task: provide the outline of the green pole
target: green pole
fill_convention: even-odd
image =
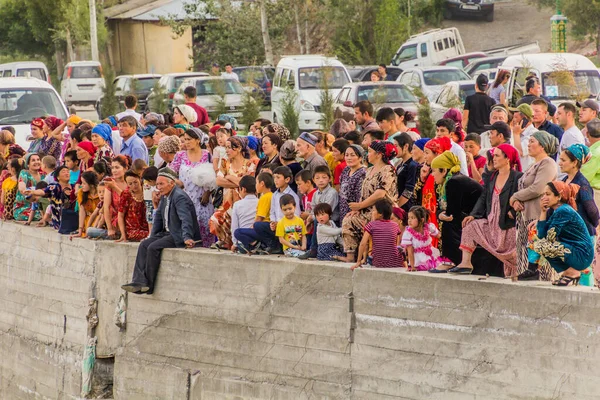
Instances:
[[[560,9],[560,0],[556,0],[556,14],[551,17],[551,31],[552,39],[551,46],[552,52],[561,53],[567,53],[567,33],[566,35],[568,21],[567,17],[563,16]]]

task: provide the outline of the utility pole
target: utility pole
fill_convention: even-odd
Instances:
[[[90,35],[92,58],[93,61],[99,61],[98,43],[97,34],[97,28],[96,7],[95,0],[89,0],[90,24]]]
[[[551,17],[551,23],[552,43],[551,41],[552,52],[561,53],[567,53],[567,27],[568,19],[562,14],[560,4],[560,0],[556,0],[556,14]]]

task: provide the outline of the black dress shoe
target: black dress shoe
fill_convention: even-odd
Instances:
[[[539,280],[540,275],[539,270],[535,270],[527,269],[522,273],[518,275],[517,279],[520,281],[526,281]]]
[[[298,259],[302,260],[306,260],[312,258],[317,258],[317,252],[313,250],[309,250],[298,256]]]
[[[139,294],[135,292],[146,293],[149,289],[149,287],[144,285],[132,282],[132,283],[125,284],[121,286],[122,289],[128,292],[134,293],[135,294]]]

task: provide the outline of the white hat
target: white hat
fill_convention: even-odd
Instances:
[[[180,112],[185,118],[189,123],[195,123],[197,120],[197,114],[195,110],[191,107],[187,105],[177,105],[179,106],[174,107],[180,111]]]

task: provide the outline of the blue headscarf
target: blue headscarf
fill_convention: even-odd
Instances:
[[[414,142],[414,145],[418,147],[421,151],[423,151],[426,143],[430,140],[432,139],[428,138],[421,138]]]
[[[113,147],[112,134],[112,128],[107,124],[103,123],[95,126],[92,130],[92,134],[96,134],[100,136],[108,143],[111,148]]]
[[[252,151],[258,152],[259,146],[259,142],[257,138],[253,136],[247,136],[248,146],[248,148],[254,150]]]
[[[118,122],[115,116],[109,116],[108,119],[115,128],[116,126],[117,128]]]
[[[584,164],[587,160],[590,153],[590,151],[588,147],[584,145],[580,144],[574,144],[565,149],[568,151],[582,164]]]

